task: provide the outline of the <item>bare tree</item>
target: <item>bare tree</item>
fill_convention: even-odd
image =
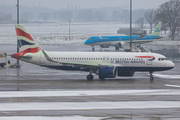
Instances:
[[[147,22],[149,23],[150,27],[150,34],[152,34],[152,26],[154,22],[154,13],[156,13],[152,10],[153,11],[149,11],[144,14],[144,16]]]
[[[142,17],[138,19],[135,21],[135,23],[139,29],[143,30],[144,26],[144,18]]]
[[[157,21],[162,21],[163,25],[166,25],[167,24],[171,32],[172,40],[174,40],[176,29],[177,31],[177,28],[180,24],[180,1],[178,0],[171,0],[168,2],[164,3],[158,8],[156,12],[155,19]]]

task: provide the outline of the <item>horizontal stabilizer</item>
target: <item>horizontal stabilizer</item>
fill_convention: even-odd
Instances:
[[[29,55],[27,56],[22,56],[15,54],[14,54],[10,55],[10,56],[17,59],[22,59],[20,58],[27,59],[31,59],[33,57]]]

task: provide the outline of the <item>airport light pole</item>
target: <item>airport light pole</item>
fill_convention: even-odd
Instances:
[[[70,31],[71,33],[70,28],[70,19],[69,22],[69,42],[70,40]]]
[[[19,24],[19,0],[17,0],[17,6],[16,4],[17,10],[17,24]],[[19,53],[19,52],[18,39],[17,42],[17,53]],[[19,67],[20,66],[19,61],[17,58],[17,67]]]
[[[132,52],[132,0],[130,0],[130,52]]]

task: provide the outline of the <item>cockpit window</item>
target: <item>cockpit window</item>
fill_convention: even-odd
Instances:
[[[89,38],[88,40],[93,40],[93,38]]]
[[[158,61],[160,61],[169,60],[167,58],[159,58]]]

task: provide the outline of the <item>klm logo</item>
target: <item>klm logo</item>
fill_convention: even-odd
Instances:
[[[160,32],[160,29],[158,28],[156,28],[155,32]]]

